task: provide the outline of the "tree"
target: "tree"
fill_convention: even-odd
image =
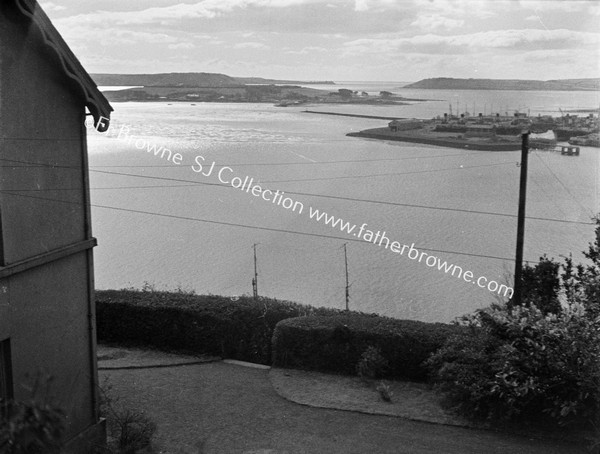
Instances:
[[[385,99],[387,99],[393,96],[393,93],[392,93],[388,91],[380,91],[380,96]]]
[[[352,98],[353,94],[352,90],[341,88],[343,89],[338,89],[338,92],[340,96],[344,99],[348,99]]]

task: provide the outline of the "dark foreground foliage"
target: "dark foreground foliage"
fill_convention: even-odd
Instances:
[[[6,399],[0,399],[0,454],[58,454],[63,446],[63,438],[66,432],[67,422],[65,413],[50,400],[50,390],[53,378],[40,372],[35,377],[32,385],[23,386],[32,394],[27,398],[22,400]]]
[[[560,264],[544,256],[536,266],[525,268],[523,278],[524,299],[519,305],[514,301],[480,310],[459,320],[467,329],[449,340],[428,362],[431,374],[438,389],[444,393],[448,404],[467,417],[497,421],[523,422],[542,421],[560,426],[574,425],[599,427],[600,417],[600,221],[596,220],[595,240],[584,253],[589,264],[574,266],[571,257]]]
[[[318,316],[295,318],[282,321],[277,325],[273,339],[273,362],[275,366],[325,371],[351,375],[356,373],[357,367],[366,352],[376,349],[382,357],[376,362],[385,363],[386,367],[378,367],[377,375],[415,380],[426,380],[427,371],[422,363],[434,352],[441,347],[450,335],[459,331],[460,327],[439,323],[429,323],[407,320],[400,320],[373,315],[359,314],[341,314],[333,316]]]
[[[131,290],[108,290],[96,292],[98,337],[100,341],[142,345],[167,350],[175,350],[207,354],[264,364],[271,364],[271,339],[276,324],[281,320],[293,317],[316,314],[321,315],[332,315],[341,312],[335,309],[319,308],[266,298],[239,297],[234,299],[216,295],[197,295],[179,292],[141,291]]]

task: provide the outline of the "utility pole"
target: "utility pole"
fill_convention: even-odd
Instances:
[[[345,277],[346,281],[345,292],[345,310],[348,311],[349,309],[349,280],[348,271],[347,250],[347,245],[345,242],[344,247],[345,269]]]
[[[522,269],[525,225],[526,192],[527,180],[527,173],[529,142],[529,131],[522,133],[521,163],[520,166],[520,180],[519,199],[518,216],[517,235],[516,250],[513,297],[511,306],[521,305],[522,289]]]
[[[256,299],[258,298],[258,282],[257,265],[257,261],[256,248],[257,244],[256,243],[253,245],[254,255],[254,277],[252,280],[253,293],[253,297]]]

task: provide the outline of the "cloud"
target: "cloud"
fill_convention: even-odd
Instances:
[[[295,55],[305,55],[317,53],[323,53],[328,52],[332,49],[327,49],[322,47],[314,46],[303,47],[300,51],[289,50],[285,52],[286,54]]]
[[[355,11],[362,12],[372,10],[379,11],[393,7],[397,7],[402,6],[403,2],[399,2],[395,0],[355,0]]]
[[[187,42],[182,42],[180,43],[170,44],[168,47],[168,48],[173,50],[182,49],[191,49],[195,48],[195,45],[193,43]]]
[[[252,7],[261,8],[281,8],[308,3],[316,3],[320,0],[202,0],[195,3],[183,3],[162,7],[153,7],[135,11],[101,11],[73,16],[61,20],[65,22],[76,23],[89,25],[96,24],[110,23],[114,25],[171,24],[184,20],[203,18],[208,19],[214,18],[237,9],[247,9]]]
[[[461,19],[453,19],[441,16],[442,15],[424,15],[419,17],[414,21],[410,25],[418,27],[424,30],[432,30],[443,29],[448,30],[461,27],[464,25],[465,21]]]
[[[41,2],[40,5],[44,11],[49,12],[56,12],[66,10],[67,8],[61,5],[58,5],[52,2]]]
[[[176,43],[180,40],[172,35],[164,33],[127,30],[119,28],[91,29],[81,25],[75,26],[65,30],[62,34],[66,41],[81,44],[88,43],[92,44],[91,48],[97,48],[99,42],[103,46],[122,46],[131,45],[138,46],[141,44],[169,44]]]
[[[266,45],[262,43],[256,42],[242,42],[244,43],[239,43],[232,46],[236,49],[269,49],[269,46]]]
[[[358,39],[344,44],[348,53],[385,53],[407,51],[411,52],[442,53],[448,52],[457,53],[465,53],[471,49],[526,49],[530,50],[539,49],[560,49],[585,45],[600,45],[600,33],[582,32],[563,29],[553,30],[530,29],[512,30],[499,30],[459,35],[444,36],[435,34],[418,35],[411,37]]]
[[[415,0],[414,5],[419,14],[429,14],[436,15],[448,18],[456,18],[460,20],[466,17],[484,19],[496,16],[498,12],[505,13],[508,8],[514,8],[516,2],[497,0],[492,1],[476,0]]]
[[[555,11],[571,13],[573,12],[580,13],[586,12],[589,8],[594,6],[592,1],[578,1],[574,0],[562,1],[534,0],[524,0],[519,2],[519,4],[522,8],[532,10],[539,12]]]

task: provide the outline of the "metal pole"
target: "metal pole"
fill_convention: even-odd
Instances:
[[[524,244],[525,220],[526,197],[527,175],[528,154],[529,146],[529,131],[522,133],[521,163],[519,196],[518,219],[515,266],[514,281],[514,292],[511,304],[513,306],[521,304],[522,294],[522,287],[521,283],[522,275],[523,250]]]
[[[256,248],[257,244],[253,244],[254,254],[254,277],[252,281],[253,289],[253,294],[254,298],[258,298],[258,280],[257,267],[257,263]]]
[[[349,309],[349,283],[348,270],[347,251],[346,244],[344,244],[345,269],[346,286],[345,289],[345,299],[346,311],[350,310]]]

